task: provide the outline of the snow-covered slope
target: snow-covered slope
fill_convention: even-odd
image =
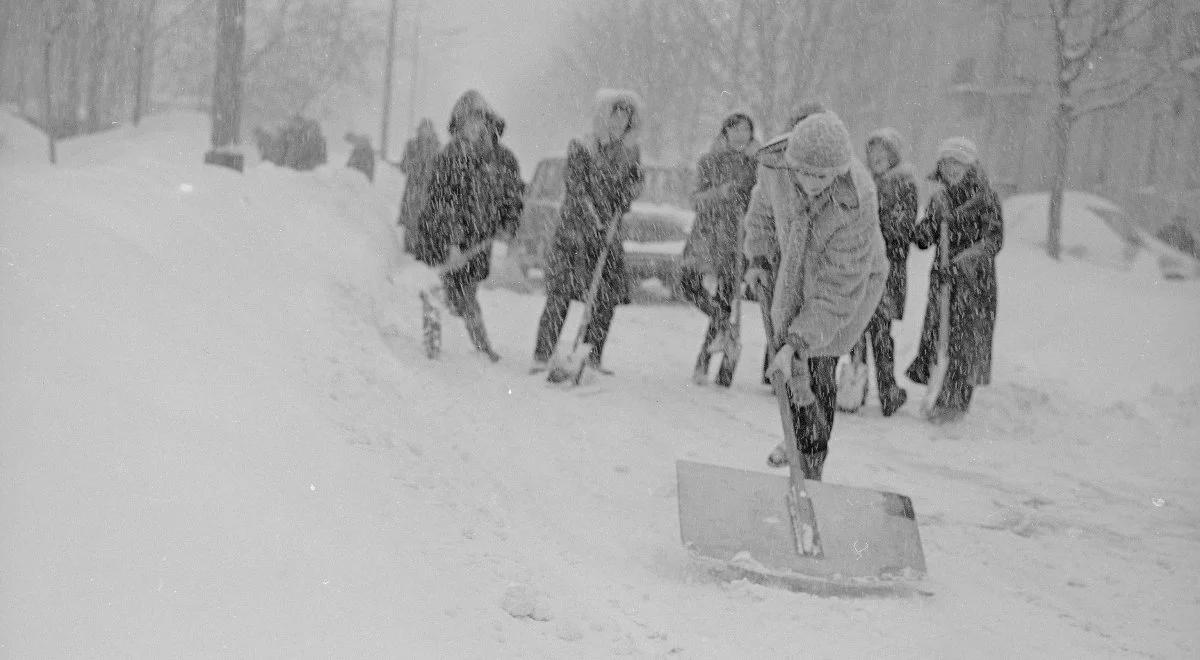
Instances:
[[[756,308],[746,305],[747,359],[731,391],[692,386],[688,378],[704,319],[683,305],[621,307],[606,358],[618,374],[577,391],[560,391],[524,374],[542,299],[502,288],[483,291],[484,314],[503,361],[495,366],[471,353],[458,321],[448,320],[443,360],[426,362],[419,348],[418,266],[398,256],[392,222],[399,193],[390,172],[376,186],[337,166],[303,174],[260,165],[241,175],[199,164],[206,143],[203,118],[179,115],[147,121],[142,128],[62,144],[60,168],[25,162],[0,174],[0,640],[3,656],[530,657],[830,657],[1195,656],[1200,516],[1196,479],[1200,366],[1193,346],[1200,324],[1197,283],[1157,282],[1152,272],[1111,270],[1085,261],[1046,262],[1035,247],[1014,239],[999,258],[1001,297],[994,385],[979,391],[969,418],[955,427],[933,428],[914,417],[915,404],[884,420],[873,403],[861,414],[838,416],[827,479],[906,493],[915,501],[935,596],[914,601],[825,599],[714,579],[690,558],[678,541],[673,462],[680,457],[757,470],[779,433],[773,402],[751,366],[762,349]],[[897,332],[901,371],[915,350],[929,254],[915,255],[906,320]],[[1033,207],[1010,210],[1010,225],[1038,222]]]

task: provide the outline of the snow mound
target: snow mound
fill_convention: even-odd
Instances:
[[[1119,212],[1118,206],[1099,196],[1083,192],[1069,191],[1065,194],[1062,227],[1062,254],[1066,257],[1124,271],[1129,268],[1137,251],[1137,245],[1116,231],[1097,211]],[[1048,193],[1013,195],[1004,201],[1006,241],[1017,242],[1045,250],[1049,197]]]
[[[48,164],[48,144],[45,134],[16,114],[15,108],[8,106],[0,106],[0,168],[18,166],[25,167]]]

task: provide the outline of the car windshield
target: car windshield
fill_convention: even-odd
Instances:
[[[657,166],[644,167],[645,177],[645,187],[637,202],[675,206],[684,209],[690,209],[691,173],[685,168],[677,168]],[[542,162],[538,169],[531,184],[530,197],[534,199],[544,199],[561,200],[564,193],[563,173],[565,164],[564,159],[553,159]]]

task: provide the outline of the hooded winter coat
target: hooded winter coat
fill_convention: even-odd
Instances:
[[[913,169],[903,158],[903,144],[899,133],[889,127],[872,132],[867,141],[867,149],[878,143],[891,155],[890,168],[881,175],[873,175],[878,194],[879,221],[889,263],[889,272],[883,297],[878,308],[882,316],[894,320],[902,319],[906,303],[907,285],[907,261],[919,205],[919,196],[916,178]]]
[[[464,251],[499,234],[512,235],[517,229],[523,205],[524,184],[520,178],[517,160],[510,150],[498,143],[505,124],[477,91],[464,92],[453,108],[449,125],[450,142],[436,158],[431,175],[428,199],[419,217],[416,258],[432,266],[446,261],[453,245]],[[477,283],[486,279],[490,271],[490,254],[486,251],[472,257],[466,266],[446,276],[460,285]],[[471,114],[481,117],[489,128],[482,140],[472,143],[463,132],[464,123]]]
[[[838,176],[825,191],[810,200],[791,179],[784,154],[787,144],[787,136],[772,141],[759,152],[760,168],[745,220],[746,235],[743,249],[750,262],[768,261],[775,276],[771,315],[777,336],[771,339],[776,345],[788,341],[803,357],[843,356],[859,340],[883,293],[888,265],[878,219],[877,194],[869,172],[856,158],[848,173]]]
[[[420,123],[416,137],[407,141],[403,157],[399,166],[405,177],[405,187],[400,204],[399,217],[399,224],[407,228],[409,234],[416,232],[420,214],[428,196],[428,187],[434,164],[441,147],[431,120],[423,119]]]
[[[931,178],[946,186],[934,194],[914,232],[915,243],[922,249],[937,245],[931,272],[931,282],[918,353],[906,373],[915,383],[928,383],[930,369],[936,358],[939,327],[938,283],[949,280],[951,287],[949,348],[949,370],[961,376],[971,385],[985,385],[990,383],[993,339],[997,310],[997,283],[995,259],[1003,244],[1003,222],[1000,202],[978,165],[972,167],[957,185],[948,185],[938,170]],[[950,271],[944,274],[941,268],[940,224],[944,217],[948,223]]]
[[[592,273],[603,247],[607,229],[612,221],[619,222],[641,192],[644,180],[637,141],[642,119],[640,98],[628,91],[603,90],[597,94],[592,120],[593,134],[569,142],[564,173],[565,194],[560,213],[560,223],[556,230],[548,258],[546,285],[548,294],[584,301],[592,280]],[[614,304],[629,304],[630,297],[624,249],[619,237],[610,244],[597,296]],[[630,108],[630,126],[624,137],[615,141],[602,139],[607,121],[617,106]]]
[[[730,145],[725,135],[721,133],[717,137],[711,150],[699,159],[697,166],[697,184],[692,200],[697,215],[683,253],[683,266],[702,273],[731,273],[735,270],[738,245],[738,231],[756,181],[757,160],[755,155],[760,146],[754,139],[745,149],[737,150]],[[736,113],[726,120],[726,124],[734,118],[744,116]]]

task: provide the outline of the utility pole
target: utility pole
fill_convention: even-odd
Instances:
[[[244,157],[236,148],[239,142],[242,87],[242,62],[245,40],[245,0],[218,0],[216,62],[213,90],[211,148],[205,155],[205,163],[223,166],[239,171],[243,171]]]
[[[390,14],[388,28],[384,81],[384,92],[383,97],[379,155],[383,160],[387,161],[389,123],[391,108],[394,56],[395,50],[395,38],[398,8],[398,0],[391,0]]]
[[[410,135],[414,134],[415,128],[415,110],[417,98],[418,80],[419,82],[418,72],[420,52],[421,17],[422,5],[422,0],[415,0],[413,24],[410,94],[408,109],[408,131]]]

